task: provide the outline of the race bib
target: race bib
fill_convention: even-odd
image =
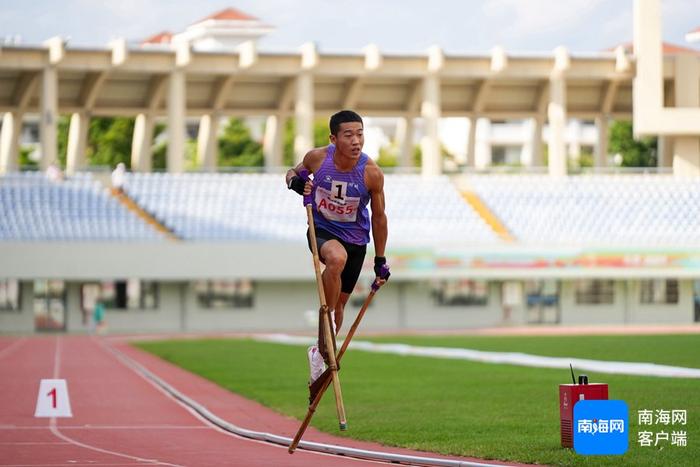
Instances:
[[[320,186],[317,187],[315,194],[315,200],[318,212],[322,214],[328,221],[345,222],[355,222],[357,217],[357,213],[360,203],[360,197],[347,197],[347,182],[339,181],[332,181],[330,190]]]

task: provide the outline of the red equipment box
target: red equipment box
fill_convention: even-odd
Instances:
[[[608,384],[604,383],[594,383],[590,384],[559,384],[560,423],[561,429],[561,443],[562,447],[573,448],[573,411],[575,403],[581,400],[608,400]]]

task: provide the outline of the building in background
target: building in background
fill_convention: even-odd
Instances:
[[[237,47],[248,41],[256,42],[260,38],[269,33],[274,31],[274,28],[264,23],[257,18],[234,8],[226,8],[197,21],[189,26],[182,32],[173,33],[168,31],[161,32],[142,41],[139,46],[148,49],[168,47],[174,44],[181,43],[188,43],[194,51],[214,52],[236,51]]]

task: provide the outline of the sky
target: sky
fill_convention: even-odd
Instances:
[[[179,32],[194,22],[226,7],[233,7],[257,17],[277,29],[259,42],[260,50],[295,51],[305,42],[316,42],[320,52],[359,52],[370,43],[377,44],[383,53],[422,53],[435,44],[449,54],[487,53],[495,46],[503,46],[507,52],[550,52],[561,44],[573,52],[598,52],[632,40],[633,0],[0,0],[0,43],[5,37],[20,35],[22,44],[39,44],[56,34],[68,39],[69,46],[104,47],[113,39],[122,37],[135,42],[164,30]],[[700,43],[690,44],[684,40],[685,33],[700,27],[700,0],[662,0],[664,40],[677,44],[700,49]]]

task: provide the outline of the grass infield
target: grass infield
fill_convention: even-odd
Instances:
[[[339,432],[332,393],[325,396],[312,422],[316,428],[336,435],[444,454],[553,465],[698,466],[700,457],[700,380],[645,377],[587,373],[591,382],[608,382],[610,399],[625,399],[630,409],[630,448],[624,456],[581,456],[559,445],[558,384],[571,382],[569,371],[488,364],[464,361],[367,353],[350,349],[342,362],[341,380],[349,428],[347,432]],[[141,342],[138,346],[226,388],[300,420],[306,415],[308,366],[304,347],[239,340],[188,340],[183,341]],[[541,355],[659,363],[700,368],[700,335],[666,336],[468,337],[384,337],[371,339],[377,341],[501,351],[516,351]],[[639,426],[637,410],[687,409],[687,425],[665,425]],[[638,442],[639,431],[668,432],[670,441],[661,441],[658,446],[642,447]],[[672,431],[686,431],[687,446],[672,446],[670,440]]]

